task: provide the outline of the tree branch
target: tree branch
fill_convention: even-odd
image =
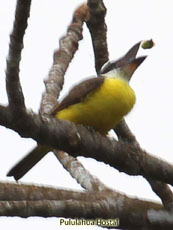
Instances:
[[[159,196],[165,208],[166,209],[171,211],[173,208],[173,194],[171,190],[167,184],[162,182],[151,179],[146,177],[146,179],[150,185],[153,191],[154,192]],[[140,146],[135,137],[124,120],[113,130],[117,133],[118,138],[124,142],[129,143],[135,145],[139,148],[140,148]]]
[[[77,8],[74,13],[73,19],[71,24],[68,28],[67,33],[60,41],[60,48],[55,52],[53,65],[49,73],[48,79],[45,81],[46,91],[43,95],[41,105],[41,113],[45,114],[49,114],[49,112],[56,103],[57,105],[57,97],[58,97],[63,84],[63,80],[65,72],[78,47],[78,43],[82,38],[82,28],[83,24],[87,17],[88,13],[88,8],[86,4],[84,4]],[[95,177],[91,175],[77,159],[61,151],[54,151],[55,156],[57,157],[60,162],[64,167],[85,189],[92,190],[92,189],[96,190],[105,190],[103,189],[110,190],[100,181]]]
[[[160,198],[164,206],[167,210],[172,212],[173,210],[173,195],[172,191],[167,184],[162,182],[153,180],[149,178],[147,178],[147,180],[149,183],[152,189]]]
[[[83,4],[75,10],[72,21],[70,25],[67,30],[67,34],[63,37],[61,38],[59,43],[60,47],[59,50],[55,51],[54,56],[54,60],[53,65],[49,73],[48,79],[46,80],[45,81],[46,92],[43,94],[42,98],[41,107],[41,111],[40,109],[41,114],[48,114],[53,107],[57,104],[57,99],[62,88],[64,81],[64,75],[74,55],[78,48],[78,44],[81,39],[83,38],[82,35],[82,30],[83,24],[87,17],[88,13],[88,9],[86,4]]]
[[[93,47],[95,58],[95,66],[97,74],[98,74],[102,66],[108,61],[108,57],[107,38],[107,27],[105,21],[106,9],[102,0],[88,0],[89,16],[88,20],[87,21],[87,25],[91,35]]]
[[[6,80],[6,85],[9,103],[10,108],[12,113],[15,118],[15,120],[20,117],[24,112],[25,114],[25,107],[24,98],[19,78],[19,65],[21,58],[21,52],[23,48],[23,39],[25,31],[27,27],[27,21],[29,16],[30,10],[31,0],[25,0],[27,1],[19,0],[17,2],[16,8],[15,19],[13,27],[13,30],[10,36],[9,54],[8,55],[7,61]]]
[[[151,227],[151,229],[163,229],[163,226],[170,230],[173,225],[172,220],[168,218],[172,215],[163,211],[163,206],[157,203],[140,200],[135,198],[131,198],[116,192],[83,192],[52,188],[28,185],[12,184],[8,184],[0,183],[0,191],[1,189],[0,198],[0,208],[0,216],[16,216],[25,217],[35,216],[50,217],[54,216],[58,217],[79,218],[91,219],[100,218],[120,218],[120,228],[123,229],[142,229],[142,227]],[[160,222],[158,220],[159,215],[163,216]],[[157,217],[157,222],[155,220]]]
[[[0,125],[5,126],[7,128],[14,129],[14,125],[12,121],[13,119],[11,112],[9,108],[9,107],[1,105],[0,106]]]
[[[134,203],[130,202],[129,203],[124,200],[120,200],[108,199],[109,200],[94,202],[87,202],[70,200],[56,201],[58,200],[28,201],[0,201],[0,216],[18,216],[26,218],[31,216],[52,217],[78,218],[89,219],[93,220],[97,218],[110,219],[120,218],[120,224],[117,228],[126,229],[131,229],[129,228],[138,229],[142,229],[145,225],[145,227],[149,227],[153,230],[166,229],[171,230],[173,226],[173,222],[171,218],[171,214],[164,211],[150,210],[146,205],[142,206],[141,201],[139,204],[134,201]],[[161,221],[158,221],[160,215],[162,215]],[[115,228],[115,226],[110,226],[110,228]],[[127,207],[125,209],[121,208],[125,206]],[[157,218],[157,222],[155,221],[155,217]],[[135,214],[138,213],[138,215]]]
[[[164,182],[169,184],[173,184],[173,167],[168,163],[155,157],[148,154],[143,150],[136,146],[107,138],[96,132],[89,130],[85,127],[81,125],[77,125],[68,121],[61,121],[55,118],[48,118],[43,120],[40,116],[28,112],[24,124],[21,119],[21,125],[13,127],[13,120],[9,125],[9,117],[7,118],[8,122],[0,125],[8,125],[7,127],[12,129],[19,133],[23,137],[28,137],[32,138],[42,145],[52,146],[52,148],[59,149],[68,153],[74,156],[80,156],[91,157],[99,161],[102,161],[109,164],[113,167],[130,175],[142,175],[146,178],[147,177]]]
[[[92,175],[91,174],[88,170],[86,170],[82,164],[75,158],[66,153],[61,151],[55,150],[54,152],[56,156],[63,166],[70,174],[74,179],[76,179],[79,184],[85,189],[91,191],[114,191],[110,188],[109,188],[100,181],[96,176]]]
[[[118,139],[124,142],[129,143],[135,145],[139,147],[139,143],[137,142],[136,138],[133,133],[132,133],[125,120],[123,119],[114,129],[114,130],[118,137]]]
[[[9,107],[0,106],[0,124],[17,132],[24,137],[30,137],[42,144],[51,146],[68,152],[74,156],[80,156],[91,157],[109,164],[114,167],[131,175],[143,175],[149,182],[152,188],[161,199],[164,205],[168,210],[172,210],[173,198],[171,191],[166,183],[173,184],[173,166],[148,154],[141,149],[136,139],[124,121],[115,129],[120,141],[112,141],[96,132],[89,130],[81,125],[76,125],[66,121],[60,121],[53,118],[46,117],[42,117],[26,111],[23,93],[19,79],[19,67],[23,45],[23,39],[30,10],[31,1],[26,0],[24,4],[22,0],[17,0],[16,13],[13,31],[10,37],[10,45],[9,54],[7,59],[6,84],[9,102]],[[85,189],[96,191],[86,193],[61,190],[51,191],[47,188],[26,187],[15,185],[5,186],[0,184],[1,189],[0,197],[4,200],[0,202],[0,215],[16,216],[16,215],[24,217],[33,216],[57,216],[85,218],[120,218],[121,222],[119,227],[123,229],[131,228],[136,229],[155,229],[172,229],[173,225],[173,215],[163,210],[161,205],[127,197],[109,189],[96,178],[91,175],[75,158],[67,156],[64,152],[59,152],[58,157],[63,164]],[[69,27],[66,35],[60,41],[60,50],[56,51],[54,55],[54,62],[49,74],[49,78],[45,83],[47,91],[43,98],[41,109],[41,114],[48,114],[55,103],[63,84],[63,78],[67,68],[77,49],[79,40],[82,39],[82,26],[88,15],[88,10],[89,7],[89,18],[87,22],[88,27],[91,33],[95,57],[95,63],[97,74],[103,65],[108,59],[108,55],[106,39],[106,25],[104,19],[106,12],[103,1],[88,0],[88,9],[85,3],[75,11],[72,23]],[[80,170],[85,175],[85,179],[79,175]],[[17,197],[16,201],[10,201]]]
[[[115,191],[111,192],[107,190],[108,191],[102,192],[91,192],[93,191],[86,192],[75,190],[73,190],[49,187],[41,186],[11,183],[6,183],[0,182],[0,192],[1,190],[0,197],[0,201],[13,201],[13,200],[17,201],[21,201],[28,200],[26,201],[47,200],[69,200],[71,199],[79,201],[81,200],[84,201],[94,201],[103,199],[107,198],[107,195],[110,194],[113,196],[118,195],[116,196],[128,197]],[[155,203],[154,202],[154,207],[151,203],[151,207],[155,208],[158,204],[157,203],[155,207]],[[159,208],[163,208],[160,204]]]

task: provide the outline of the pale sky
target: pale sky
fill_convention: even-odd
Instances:
[[[126,118],[128,124],[142,146],[147,152],[173,163],[172,151],[173,147],[172,135],[173,129],[173,123],[172,119],[173,115],[172,104],[173,92],[172,88],[173,78],[173,33],[172,24],[173,20],[172,11],[172,0],[166,0],[153,1],[149,0],[105,0],[105,4],[107,8],[108,44],[110,59],[116,59],[125,54],[128,49],[138,41],[152,38],[156,44],[154,48],[150,50],[140,50],[139,55],[149,55],[146,61],[141,65],[132,78],[131,85],[136,94],[137,100],[136,104],[133,110]],[[43,81],[47,76],[52,63],[54,50],[58,48],[59,44],[59,38],[66,33],[67,26],[70,22],[75,8],[85,1],[77,0],[63,0],[63,1],[49,0],[35,1],[32,4],[28,30],[26,31],[23,55],[21,66],[20,76],[27,107],[37,112],[39,107],[42,93],[44,89]],[[132,196],[159,201],[146,181],[141,177],[135,177],[129,176],[114,169],[109,166],[91,159],[86,159],[80,156],[80,160],[90,172],[94,174],[107,185],[117,190]],[[80,184],[79,186],[62,167],[51,153],[50,153],[20,181],[26,183],[48,185],[53,186],[80,189]],[[21,139],[19,135],[14,132],[1,126],[0,137],[1,142],[0,147],[1,158],[0,177],[0,181],[15,181],[5,176],[8,170],[34,146],[35,142],[31,139]],[[89,76],[95,75],[93,54],[90,37],[87,29],[85,25],[84,30],[84,39],[80,42],[79,49],[66,74],[64,89],[63,94],[67,92],[72,85]],[[1,3],[0,14],[0,84],[1,88],[0,99],[0,104],[7,104],[7,99],[5,89],[5,72],[6,57],[8,52],[9,34],[12,28],[16,1],[6,0]],[[72,229],[72,227],[59,228],[59,222],[57,218],[30,218],[26,219],[18,218],[0,218],[0,226],[7,230],[15,228],[28,230],[35,226],[45,229]],[[77,228],[75,225],[75,229],[97,229],[92,227],[87,228],[83,227]]]

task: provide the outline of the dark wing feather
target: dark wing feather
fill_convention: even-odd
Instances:
[[[88,94],[102,85],[104,81],[104,77],[100,76],[101,77],[97,77],[85,80],[79,84],[73,87],[70,91],[68,95],[56,106],[53,109],[50,113],[51,115],[55,116],[57,112],[66,108],[74,104],[78,103],[82,101],[86,98]]]

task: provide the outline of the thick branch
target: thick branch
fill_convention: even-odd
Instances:
[[[71,24],[68,28],[67,35],[63,37],[60,41],[60,48],[55,53],[54,62],[49,74],[48,80],[45,81],[46,91],[43,95],[41,105],[41,112],[46,114],[57,102],[57,98],[62,87],[63,82],[63,78],[66,70],[78,47],[78,43],[82,38],[82,29],[83,23],[86,19],[88,14],[88,8],[86,4],[81,5],[74,13],[73,19]],[[66,170],[86,189],[91,190],[98,190],[109,189],[96,178],[89,173],[77,159],[61,151],[54,151],[55,155],[63,165]],[[58,65],[58,70],[57,68]]]
[[[77,8],[74,13],[72,22],[68,28],[67,30],[67,34],[63,37],[60,39],[59,46],[60,46],[59,50],[55,51],[54,56],[54,60],[53,65],[50,70],[48,78],[45,82],[46,91],[43,95],[41,105],[41,113],[44,114],[48,114],[50,110],[54,107],[57,102],[57,99],[62,88],[64,81],[64,75],[74,55],[78,48],[78,44],[79,42],[82,38],[82,30],[83,24],[87,17],[88,11],[87,5],[83,3],[83,5]]]
[[[73,155],[74,156],[80,156],[91,157],[109,164],[117,169],[126,173],[130,175],[142,175],[145,177],[150,178],[161,181],[166,183],[173,184],[173,167],[168,163],[155,157],[148,154],[137,146],[126,143],[119,141],[111,140],[103,136],[96,132],[89,130],[81,125],[76,125],[67,121],[61,121],[54,118],[48,118],[43,120],[40,116],[28,112],[24,123],[22,123],[22,130],[20,129],[21,125],[18,128],[17,126],[13,127],[13,122],[12,120],[9,126],[9,116],[7,119],[8,122],[1,124],[18,132],[21,136],[26,137],[30,137],[36,140],[39,144],[45,145],[52,146],[52,148],[60,149]],[[0,118],[0,122],[2,121]]]
[[[173,210],[173,194],[171,190],[167,184],[162,182],[151,179],[146,177],[146,179],[150,185],[152,189],[160,198],[166,210]],[[140,146],[135,137],[124,120],[113,130],[117,133],[118,138],[124,142],[132,144],[138,146],[139,149],[140,147]]]
[[[149,182],[152,189],[160,198],[165,208],[166,209],[170,211],[173,211],[173,195],[172,191],[167,184],[166,184],[162,182],[153,180],[149,178],[147,178],[148,182]]]
[[[95,58],[95,65],[96,71],[98,74],[100,70],[104,63],[106,63],[108,60],[108,56],[107,39],[107,27],[105,23],[105,21],[106,9],[102,0],[88,0],[89,15],[89,19],[87,21],[87,25],[91,35],[94,52]]]
[[[16,8],[15,19],[12,34],[11,32],[10,38],[9,53],[7,59],[6,81],[7,94],[8,94],[9,105],[15,119],[20,118],[21,114],[23,114],[25,111],[24,97],[23,94],[19,79],[19,65],[21,58],[21,52],[23,48],[23,39],[25,31],[27,27],[27,21],[29,16],[30,10],[31,0],[25,0],[27,1],[19,0],[17,2]]]
[[[66,70],[78,47],[78,43],[81,38],[82,40],[82,29],[83,23],[86,19],[88,14],[88,8],[86,4],[84,4],[75,10],[72,22],[67,31],[67,35],[63,37],[60,41],[60,48],[55,52],[55,56],[53,65],[49,73],[48,80],[45,81],[46,91],[43,95],[41,105],[41,113],[47,114],[50,110],[57,102],[57,98],[62,87],[63,82],[63,78]],[[77,159],[71,156],[64,152],[60,151],[54,151],[55,155],[62,164],[67,171],[86,189],[99,191],[104,190],[108,190],[108,188],[95,177],[91,175]],[[58,70],[57,68],[58,65]]]
[[[90,172],[84,168],[84,166],[75,158],[66,153],[61,151],[56,150],[54,151],[55,155],[62,164],[65,169],[69,172],[72,177],[76,179],[83,188],[90,191],[112,191],[112,189],[103,184],[96,176],[90,174]]]
[[[141,229],[145,226],[146,227],[150,227],[154,230],[155,229],[173,229],[173,222],[171,218],[167,218],[172,215],[164,211],[148,210],[148,206],[143,206],[143,209],[141,209],[141,204],[134,203],[130,202],[129,203],[124,200],[116,200],[112,199],[110,200],[101,201],[95,202],[87,202],[70,200],[64,201],[51,200],[35,201],[0,201],[0,216],[19,216],[24,218],[33,216],[50,217],[56,217],[75,218],[94,219],[98,218],[109,219],[115,219],[119,218],[120,222],[119,228],[124,229],[129,229],[130,227],[134,229]],[[155,221],[154,218],[158,218],[161,213],[162,217],[161,221]],[[115,226],[110,226],[110,228],[115,228]],[[123,209],[124,205],[127,208]],[[138,215],[135,214],[138,213]]]
[[[136,143],[135,138],[131,138],[135,143],[131,144],[122,142],[111,141],[97,133],[93,132],[89,132],[86,128],[66,122],[57,121],[53,119],[42,120],[39,116],[32,114],[26,114],[23,93],[20,85],[19,76],[19,66],[22,48],[23,48],[23,38],[26,27],[30,9],[30,1],[26,1],[24,5],[22,0],[18,0],[16,10],[16,14],[13,32],[11,35],[9,55],[7,61],[7,89],[9,101],[9,109],[0,105],[0,123],[18,132],[21,136],[34,138],[41,144],[46,144],[68,152],[74,156],[83,155],[87,157],[93,157],[98,160],[108,163],[114,167],[131,175],[142,175],[147,178],[157,179],[173,185],[173,170],[172,166],[156,158],[151,156],[141,149]],[[172,229],[173,224],[172,219],[172,214],[150,210],[146,208],[140,203],[133,202],[129,202],[116,194],[115,196],[106,196],[109,198],[95,202],[91,201],[88,202],[84,201],[72,200],[50,201],[46,200],[34,202],[30,201],[0,202],[1,210],[0,214],[15,215],[26,217],[34,215],[43,216],[55,216],[95,218],[100,217],[104,218],[105,216],[114,218],[118,216],[121,220],[121,228],[126,228],[130,226],[137,230],[141,226],[152,227],[152,229]],[[54,64],[50,72],[51,80],[47,84],[48,91],[53,89],[52,85],[56,83],[57,89],[52,100],[45,100],[45,105],[42,112],[45,113],[51,109],[58,95],[63,83],[63,76],[77,48],[78,42],[81,38],[82,23],[86,18],[86,12],[85,10],[82,20],[78,14],[74,17],[72,25],[68,28],[68,36],[63,38],[60,43],[60,51],[55,52],[54,60]],[[90,11],[90,17],[88,25],[92,34],[95,57],[97,73],[103,64],[107,61],[108,57],[106,41],[106,27],[104,21],[105,8],[102,1],[88,0],[88,4]],[[162,194],[160,188],[163,184],[156,184],[153,180],[148,179],[154,191],[160,195],[166,207],[172,205],[172,193],[165,186]],[[103,59],[103,55],[99,55],[98,51],[101,46],[105,55]],[[20,117],[21,120],[14,125],[14,117]],[[125,131],[123,139],[129,139]],[[54,78],[58,73],[60,77],[58,80]],[[119,130],[119,139],[123,136]],[[101,23],[94,19],[99,18]],[[58,65],[61,61],[61,66]],[[101,190],[97,187],[96,190]]]
[[[105,60],[105,63],[108,59],[107,48],[107,46],[105,46],[106,42],[106,29],[105,31],[106,26],[104,26],[104,19],[103,21],[104,15],[104,6],[100,2],[102,1],[89,0],[88,3],[90,15],[89,19],[87,24],[91,34],[92,38],[95,56],[97,58],[99,58],[99,60]],[[150,180],[149,178],[147,179],[151,186],[153,190],[161,199],[166,209],[170,210],[171,209],[172,209],[173,200],[173,196],[172,192],[166,184],[158,181]],[[140,146],[135,137],[124,120],[114,129],[114,130],[121,141],[132,144],[140,148]],[[103,17],[99,22],[98,18],[101,18],[96,16],[98,12],[102,12],[103,14],[102,15]],[[102,65],[101,64],[100,66],[98,62],[96,62],[96,68],[97,72],[98,72]],[[100,32],[101,32],[103,36],[99,36],[98,30],[97,26],[100,25],[99,28],[101,28]],[[104,42],[100,42],[103,41],[98,39],[103,39]],[[102,6],[102,11],[101,9]]]
[[[136,145],[137,146],[139,146],[139,144],[136,139],[136,138],[129,128],[127,124],[124,119],[114,128],[114,130],[116,133],[118,137],[118,139],[124,142]]]
[[[58,217],[79,218],[93,219],[98,218],[120,218],[120,228],[125,229],[132,227],[135,229],[140,229],[144,226],[149,227],[153,227],[154,230],[157,225],[158,229],[162,229],[163,224],[170,229],[173,225],[171,220],[164,222],[167,220],[167,216],[172,216],[166,212],[163,212],[163,206],[153,202],[149,202],[125,196],[116,192],[82,192],[60,189],[27,185],[9,184],[0,183],[0,200],[5,200],[0,202],[0,216],[18,216],[25,217],[35,216],[50,217],[54,216]],[[154,217],[157,217],[161,211],[164,216],[159,224],[155,222]]]
[[[12,123],[13,118],[10,110],[9,107],[8,107],[1,105],[0,106],[0,125],[4,126],[11,129],[15,128],[13,126],[13,121]]]
[[[26,201],[47,200],[69,200],[71,199],[79,201],[94,201],[103,199],[107,198],[108,194],[112,195],[113,196],[122,196],[123,198],[128,197],[115,191],[113,193],[109,193],[109,191],[103,192],[95,192],[89,191],[91,192],[85,192],[74,190],[67,190],[59,188],[47,187],[31,185],[18,184],[14,183],[4,183],[0,182],[0,192],[1,190],[0,197],[0,201],[13,201],[13,200],[17,201],[21,201],[28,200]],[[155,204],[154,207],[151,203],[151,207],[155,208]],[[161,205],[157,207],[161,207]],[[158,205],[157,203],[156,206]]]

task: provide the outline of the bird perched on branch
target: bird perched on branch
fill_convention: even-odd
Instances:
[[[85,126],[89,126],[104,135],[105,135],[121,121],[124,116],[128,114],[133,107],[136,99],[135,94],[129,83],[131,77],[140,64],[145,60],[146,56],[136,58],[137,53],[141,43],[141,41],[135,45],[121,58],[116,61],[109,62],[104,65],[101,70],[99,76],[84,81],[73,87],[69,93],[53,110],[51,114],[58,119],[64,120],[68,120],[77,124],[81,124]],[[7,176],[13,176],[17,180],[24,176],[29,170],[49,152],[53,148],[46,146],[38,145],[8,172]]]

